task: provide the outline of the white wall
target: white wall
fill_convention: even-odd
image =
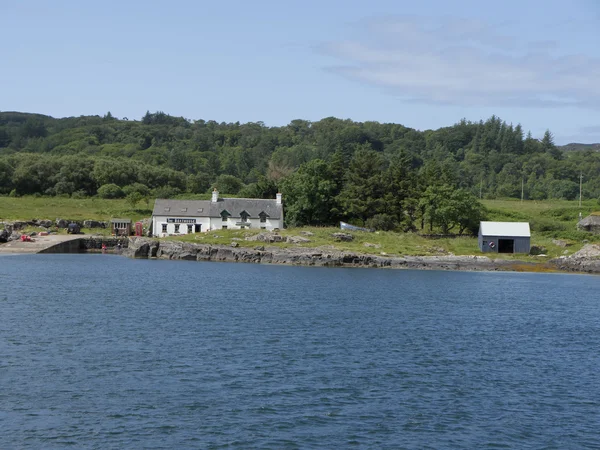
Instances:
[[[168,223],[166,219],[170,218],[179,219],[175,216],[153,216],[152,223],[153,236],[158,237],[165,237],[169,235],[177,234],[182,235],[187,234],[187,224],[183,223],[179,224],[179,232],[175,234],[175,223]],[[206,232],[210,230],[220,230],[225,224],[228,229],[242,229],[235,223],[242,220],[239,218],[230,218],[225,222],[220,218],[195,217],[196,223],[201,225],[201,231]],[[272,230],[276,228],[283,229],[281,220],[275,220],[267,218],[266,222],[260,222],[259,218],[255,219],[247,219],[250,224],[250,229],[260,229],[264,227],[267,230]],[[167,224],[167,231],[165,234],[162,230],[162,224]],[[194,217],[181,217],[181,219],[194,219]],[[194,230],[194,224],[191,224]]]
[[[195,225],[201,225],[201,231],[204,232],[209,230],[210,224],[210,219],[203,217],[187,217],[165,216],[153,216],[153,235],[156,237],[163,237],[175,234],[184,235],[188,233],[188,225],[192,225],[192,233],[194,233]],[[196,224],[178,223],[180,224],[166,222],[168,218],[181,219],[196,219]],[[167,227],[167,232],[165,233],[161,230],[164,223]],[[175,225],[179,225],[179,232],[175,233]]]

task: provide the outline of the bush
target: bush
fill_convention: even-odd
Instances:
[[[123,187],[123,191],[126,196],[128,196],[133,193],[135,192],[139,193],[142,197],[146,197],[150,195],[150,190],[146,185],[139,183],[134,183]]]
[[[382,231],[390,231],[395,229],[397,225],[397,220],[393,216],[386,214],[376,214],[371,218],[366,221],[366,227],[369,228]]]
[[[87,197],[87,194],[85,190],[78,190],[72,193],[71,198],[76,199],[82,199]]]
[[[105,199],[114,199],[126,197],[123,191],[120,187],[115,184],[106,184],[101,186],[98,190],[98,197]]]
[[[152,190],[151,193],[153,197],[157,198],[161,198],[165,199],[172,198],[177,195],[181,192],[179,189],[167,186],[161,186],[163,187],[158,187]]]

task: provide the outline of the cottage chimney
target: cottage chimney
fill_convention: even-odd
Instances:
[[[276,204],[281,205],[282,203],[282,195],[281,193],[277,193],[276,196]]]
[[[218,197],[219,193],[215,187],[212,193],[212,197],[211,201],[214,203],[218,202]]]

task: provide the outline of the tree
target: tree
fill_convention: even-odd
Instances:
[[[363,223],[373,215],[386,212],[386,204],[384,197],[387,191],[384,176],[386,163],[382,155],[372,150],[362,149],[356,152],[351,160],[347,171],[344,185],[338,197],[339,202],[344,216],[350,220],[357,219]]]
[[[221,193],[235,195],[239,192],[243,185],[242,181],[235,176],[223,174],[218,177],[215,183],[215,186]]]
[[[135,207],[143,198],[142,194],[136,191],[134,191],[127,195],[126,200],[127,202],[131,207],[133,210]]]
[[[337,218],[332,214],[337,208],[336,200],[337,188],[336,184],[332,179],[332,174],[328,165],[325,161],[318,159],[301,165],[299,169],[281,182],[281,190],[285,198],[286,220],[287,224],[292,226],[313,225],[331,225]]]
[[[423,208],[425,218],[429,223],[431,232],[435,225],[441,229],[442,234],[447,234],[458,225],[460,236],[467,229],[475,230],[484,214],[485,209],[474,195],[463,189],[455,189],[449,185],[428,186],[420,201]]]
[[[562,151],[555,146],[553,134],[547,129],[541,142],[542,150],[549,154],[555,159],[562,159]]]

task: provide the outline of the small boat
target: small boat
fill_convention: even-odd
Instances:
[[[374,230],[366,228],[356,226],[340,221],[340,229],[345,230],[352,231],[356,231],[373,232]]]

